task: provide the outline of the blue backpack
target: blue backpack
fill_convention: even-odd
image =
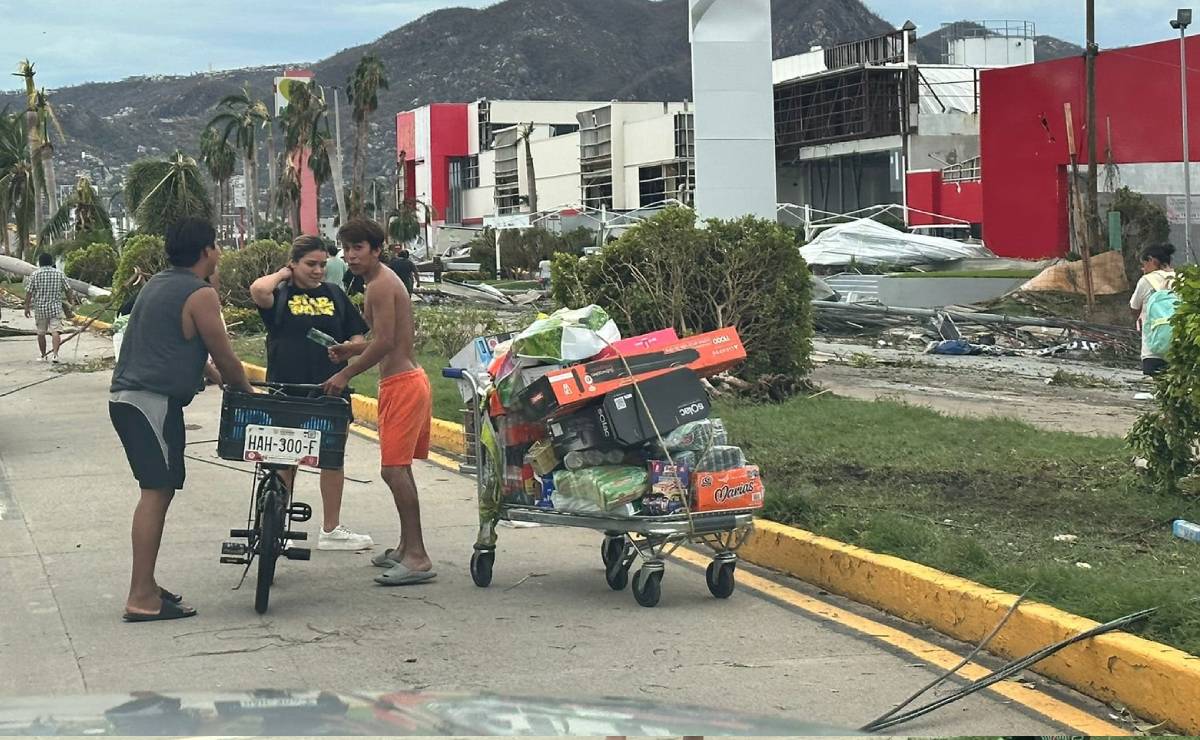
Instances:
[[[1161,279],[1161,286],[1156,286],[1152,280],[1150,285],[1156,289],[1147,299],[1145,307],[1145,316],[1142,329],[1145,347],[1151,354],[1164,358],[1171,344],[1173,332],[1171,321],[1179,303],[1179,298],[1172,288],[1174,282],[1169,278]]]

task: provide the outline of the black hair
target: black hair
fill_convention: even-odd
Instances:
[[[326,242],[326,247],[330,258],[336,257],[339,252],[339,248],[336,243],[330,243]]]
[[[382,249],[386,237],[382,228],[375,222],[364,217],[356,217],[348,220],[338,231],[338,239],[343,242],[353,244],[364,242],[368,243],[373,251],[378,251]]]
[[[291,259],[293,263],[298,262],[309,253],[315,251],[321,251],[328,254],[327,244],[320,237],[307,235],[302,235],[293,240],[292,244]]]
[[[54,265],[55,260],[52,254],[44,252],[39,255],[38,260],[39,266],[50,266]]]
[[[399,253],[400,258],[404,259],[408,259],[411,255],[407,249],[402,249]]]
[[[1151,259],[1157,260],[1160,264],[1168,266],[1172,264],[1172,257],[1176,250],[1172,244],[1166,243],[1152,244],[1141,251],[1141,259],[1144,261]]]
[[[215,246],[216,232],[211,223],[205,219],[188,217],[181,220],[169,227],[166,234],[166,256],[169,263],[174,266],[188,268],[193,267],[200,259],[206,248]]]

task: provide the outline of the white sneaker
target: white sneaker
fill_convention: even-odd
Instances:
[[[58,354],[54,354],[51,358],[51,363],[54,364],[58,364],[60,363],[60,359]]]
[[[338,525],[333,531],[327,532],[321,529],[318,540],[318,550],[348,551],[358,551],[372,548],[374,543],[372,538],[368,535],[353,532],[342,525]]]

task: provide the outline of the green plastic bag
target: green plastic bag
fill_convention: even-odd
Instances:
[[[550,316],[536,321],[514,338],[512,351],[517,357],[537,360],[551,364],[580,362],[591,358],[611,344],[622,339],[619,330],[606,311],[594,304],[580,309],[561,309]]]

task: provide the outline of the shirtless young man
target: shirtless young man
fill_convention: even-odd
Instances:
[[[353,361],[323,384],[327,394],[339,396],[353,378],[374,366],[379,365],[379,428],[382,476],[392,492],[401,523],[400,544],[373,558],[373,564],[388,569],[374,580],[388,587],[426,582],[436,577],[423,541],[418,495],[411,469],[413,460],[428,458],[432,408],[431,386],[423,369],[415,362],[412,306],[410,297],[399,277],[380,260],[386,235],[376,223],[366,218],[352,218],[338,232],[348,270],[364,279],[366,287],[364,318],[371,329],[370,340],[345,342],[329,348],[330,359],[337,364]]]

